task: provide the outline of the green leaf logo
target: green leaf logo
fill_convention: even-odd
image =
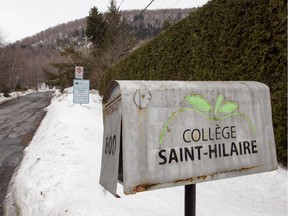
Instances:
[[[238,109],[239,108],[238,104],[234,103],[236,102],[231,102],[229,101],[225,103],[220,107],[219,112],[224,113],[231,113]]]
[[[218,95],[218,96],[215,106],[214,114],[216,115],[218,112],[221,104],[224,98],[222,95]]]
[[[214,116],[209,115],[209,112],[213,110],[211,104],[204,98],[200,95],[196,94],[192,94],[185,97],[185,100],[193,107],[189,107],[181,108],[172,114],[168,119],[164,125],[159,138],[159,143],[162,144],[164,136],[167,130],[169,125],[178,113],[181,113],[187,111],[192,111],[199,115],[200,115],[208,120],[215,121],[219,121],[238,115],[242,117],[249,125],[253,134],[256,135],[256,129],[250,118],[243,113],[238,110],[239,108],[238,104],[232,101],[225,101],[223,95],[219,94],[216,101],[214,109]],[[221,113],[221,115],[217,114]]]
[[[202,96],[195,94],[194,95],[186,96],[185,98],[191,105],[200,110],[206,112],[208,112],[212,110],[212,107],[209,102],[202,97]]]

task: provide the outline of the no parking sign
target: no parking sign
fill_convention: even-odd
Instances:
[[[78,66],[76,66],[75,69],[75,79],[83,79],[84,67]]]

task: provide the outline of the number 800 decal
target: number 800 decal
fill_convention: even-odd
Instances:
[[[107,137],[106,136],[105,152],[105,154],[114,155],[116,150],[116,135],[111,135]]]

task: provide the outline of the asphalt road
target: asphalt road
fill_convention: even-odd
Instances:
[[[33,93],[5,103],[0,105],[0,216],[4,215],[3,204],[4,199],[6,195],[7,189],[12,176],[14,170],[20,162],[22,158],[23,153],[23,149],[27,146],[33,137],[34,133],[38,127],[45,114],[44,108],[48,106],[50,102],[51,98],[51,92],[41,92],[37,93]]]

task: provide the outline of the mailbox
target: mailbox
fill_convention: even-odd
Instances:
[[[269,87],[259,82],[238,82],[234,81],[220,82],[166,81],[113,81],[110,85],[107,95],[103,101],[104,129],[100,183],[109,191],[116,196],[117,183],[120,182],[123,186],[125,194],[133,194],[139,192],[173,186],[184,185],[269,171],[277,169],[277,163],[273,130]]]

